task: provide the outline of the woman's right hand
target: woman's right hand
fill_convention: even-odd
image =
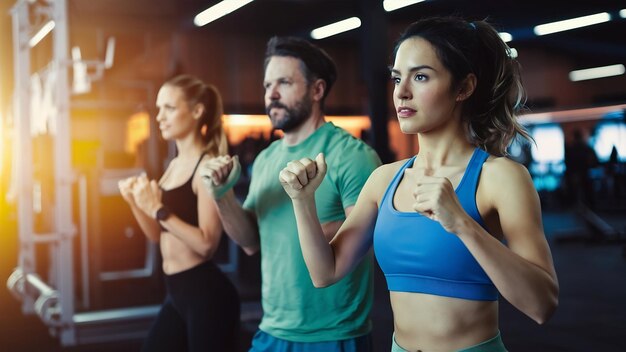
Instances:
[[[287,166],[279,174],[279,179],[281,184],[290,198],[295,199],[305,198],[313,195],[325,177],[327,167],[323,153],[319,153],[315,160],[305,158],[287,163]]]
[[[125,179],[118,181],[118,187],[122,196],[125,201],[131,205],[135,205],[135,201],[134,198],[132,191],[137,178],[136,176],[132,176]]]

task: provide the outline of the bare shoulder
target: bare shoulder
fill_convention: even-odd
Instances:
[[[480,187],[489,194],[498,198],[506,198],[507,194],[520,191],[525,192],[531,190],[535,190],[528,170],[522,164],[505,157],[496,157],[492,156],[484,162],[480,180]]]
[[[371,200],[377,203],[381,200],[384,193],[399,169],[405,164],[408,159],[402,160],[382,165],[375,169],[370,176],[364,188],[362,193]]]
[[[380,166],[376,169],[374,171],[370,177],[370,179],[387,184],[391,181],[401,167],[405,164],[408,159],[402,160],[386,164]]]
[[[507,182],[507,178],[513,181],[517,179],[530,177],[527,169],[521,164],[506,157],[500,157],[490,156],[485,162],[483,166],[483,176],[487,178],[499,179],[506,178],[501,180],[503,182]]]

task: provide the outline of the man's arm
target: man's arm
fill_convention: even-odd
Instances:
[[[236,243],[241,246],[245,253],[249,255],[256,253],[259,249],[260,240],[257,222],[255,217],[251,212],[244,209],[236,198],[233,189],[239,178],[241,169],[237,156],[232,157],[227,155],[207,159],[199,169],[205,188],[212,194],[217,206],[218,214],[225,232]]]
[[[344,209],[346,219],[353,210],[357,199],[363,187],[371,174],[381,163],[379,158],[374,151],[367,148],[360,148],[356,151],[349,154],[349,159],[339,163],[342,167],[337,178],[337,183],[335,186],[340,190],[341,198],[343,205],[348,204]],[[345,221],[345,219],[336,221],[324,222],[321,224],[324,235],[329,242],[334,238],[339,229]]]
[[[220,198],[215,200],[218,209],[218,213],[223,225],[224,230],[230,238],[242,248],[247,255],[252,255],[259,251],[260,239],[256,217],[251,212],[244,209],[236,198],[233,191],[231,189]]]

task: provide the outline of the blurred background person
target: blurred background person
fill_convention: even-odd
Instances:
[[[568,198],[578,204],[582,204],[593,209],[594,205],[594,196],[593,183],[590,174],[590,170],[599,164],[597,156],[593,148],[586,141],[581,130],[574,129],[571,142],[565,147],[564,156],[565,171],[564,175]]]
[[[198,167],[202,160],[226,154],[227,150],[226,138],[222,126],[222,101],[217,89],[192,76],[180,75],[166,82],[159,91],[156,104],[159,111],[156,119],[164,139],[176,143],[178,154],[170,163],[160,180],[150,180],[144,175],[119,181],[119,188],[147,238],[160,244],[167,296],[143,346],[142,351],[211,351],[222,352],[237,351],[240,308],[238,293],[230,281],[211,260],[220,242],[222,235],[222,227],[213,198],[201,184]]]
[[[320,290],[313,286],[303,260],[292,207],[278,180],[278,173],[288,161],[302,157],[312,157],[321,151],[326,154],[330,164],[335,165],[332,174],[320,188],[319,217],[323,223],[325,240],[329,242],[352,209],[360,191],[368,176],[380,163],[377,153],[367,145],[325,119],[324,103],[337,77],[335,64],[325,51],[305,40],[293,37],[272,37],[266,46],[264,82],[266,111],[274,128],[281,129],[285,136],[274,142],[257,156],[252,167],[250,188],[243,207],[235,197],[232,188],[239,176],[240,166],[237,159],[226,156],[210,159],[202,166],[201,173],[207,177],[205,185],[216,196],[220,217],[229,236],[249,254],[260,251],[261,259],[263,317],[252,341],[251,352],[372,352],[370,311],[373,299],[372,260],[364,260],[336,286]]]

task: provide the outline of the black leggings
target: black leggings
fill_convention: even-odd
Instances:
[[[223,352],[236,352],[238,348],[240,309],[240,302],[238,294],[234,286],[212,261],[207,261],[195,267],[173,275],[165,275],[165,281],[168,293],[157,317],[151,328],[142,348],[142,352],[206,352],[210,351]]]

